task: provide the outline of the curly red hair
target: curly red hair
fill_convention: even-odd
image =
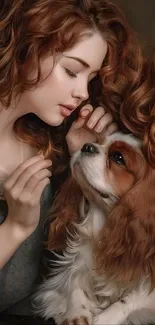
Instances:
[[[155,169],[155,60],[146,59],[143,64],[139,80],[138,82],[133,84],[129,84],[128,89],[124,100],[120,106],[119,110],[119,118],[127,129],[131,131],[135,135],[139,137],[143,142],[143,148],[147,159],[151,166]]]
[[[107,110],[111,111],[118,122],[120,118],[127,128],[139,136],[144,138],[145,145],[148,144],[148,153],[149,159],[152,159],[153,133],[146,122],[146,131],[144,136],[143,132],[137,131],[137,125],[140,120],[138,113],[140,109],[140,103],[137,104],[137,99],[141,92],[137,89],[137,95],[134,90],[128,94],[128,87],[133,90],[138,87],[141,77],[143,61],[139,47],[134,42],[132,38],[132,33],[123,15],[116,5],[108,0],[83,0],[79,1],[73,0],[38,0],[30,1],[17,0],[4,2],[1,6],[0,15],[1,26],[0,29],[1,42],[0,51],[0,99],[3,106],[9,107],[14,94],[19,95],[27,89],[31,89],[37,85],[41,79],[41,60],[48,55],[54,55],[72,47],[79,39],[81,32],[90,29],[97,29],[103,36],[106,40],[108,45],[108,52],[98,81],[102,81],[102,101]],[[63,147],[60,139],[64,138],[63,128],[57,129],[57,137],[51,136],[51,127],[42,122],[36,117],[30,115],[19,118],[15,125],[15,131],[18,136],[25,141],[36,147],[47,156],[53,152],[53,148],[58,146]],[[91,100],[99,104],[98,89],[97,80],[90,86]],[[30,72],[35,69],[37,72],[37,76],[34,80],[30,76]],[[147,87],[144,81],[143,95]],[[130,107],[130,119],[128,120],[129,112],[128,107]],[[125,98],[128,98],[125,105]],[[41,128],[37,126],[41,123]]]

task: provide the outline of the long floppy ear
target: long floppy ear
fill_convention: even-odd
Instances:
[[[155,170],[148,167],[147,172],[143,180],[139,181],[133,188],[129,190],[127,194],[122,197],[111,213],[104,228],[101,230],[100,237],[96,245],[95,257],[96,259],[96,268],[100,274],[104,271],[110,278],[119,282],[123,282],[127,284],[130,281],[138,280],[140,276],[148,275],[150,276],[152,285],[155,285]]]
[[[59,251],[60,250],[64,249],[66,245],[66,240],[67,230],[71,232],[72,230],[73,224],[72,226],[73,221],[74,221],[78,220],[79,216],[79,210],[80,202],[83,196],[82,192],[80,188],[74,179],[73,179],[71,175],[64,183],[61,188],[51,208],[48,216],[51,221],[49,229],[48,244],[48,249],[55,250]]]

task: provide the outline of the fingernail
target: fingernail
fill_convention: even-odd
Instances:
[[[99,133],[102,131],[102,127],[99,126],[95,128],[95,130],[98,134]]]
[[[91,112],[87,109],[83,110],[82,110],[80,115],[83,117],[85,117]]]
[[[89,128],[93,128],[93,123],[89,121],[87,124],[87,125]]]

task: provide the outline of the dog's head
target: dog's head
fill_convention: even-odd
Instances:
[[[85,144],[82,149],[73,156],[71,163],[72,175],[74,176],[68,181],[70,186],[64,185],[60,194],[57,198],[57,217],[51,228],[49,239],[49,248],[59,248],[62,236],[71,225],[73,220],[78,220],[78,214],[80,201],[84,193],[90,203],[94,202],[104,208],[106,204],[110,209],[107,220],[96,243],[95,253],[96,259],[96,267],[99,273],[103,271],[116,280],[128,282],[137,278],[145,274],[151,275],[153,283],[155,274],[155,171],[148,164],[143,154],[140,142],[132,136],[116,133],[104,139],[104,142],[96,144]],[[55,246],[51,245],[53,237],[55,240]]]
[[[141,143],[131,135],[124,135],[119,132],[108,137],[101,143],[86,143],[80,151],[74,154],[71,161],[72,174],[90,203],[94,199],[100,205],[106,205],[112,208],[116,203],[139,179],[143,177],[143,173],[145,173],[146,162],[140,149]]]

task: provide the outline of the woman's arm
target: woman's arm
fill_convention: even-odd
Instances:
[[[18,248],[30,235],[36,228],[39,222],[40,216],[40,199],[43,191],[46,185],[50,182],[49,179],[51,173],[48,168],[50,168],[52,163],[51,161],[40,156],[36,156],[24,162],[18,166],[16,170],[12,173],[4,184],[4,188],[5,196],[8,206],[8,215],[6,219],[0,226],[0,268],[2,268],[13,255]]]
[[[0,268],[1,270],[4,266],[10,259],[16,251],[21,244],[31,235],[31,232],[22,231],[22,229],[16,225],[11,222],[9,218],[5,218],[7,219],[0,225]]]

